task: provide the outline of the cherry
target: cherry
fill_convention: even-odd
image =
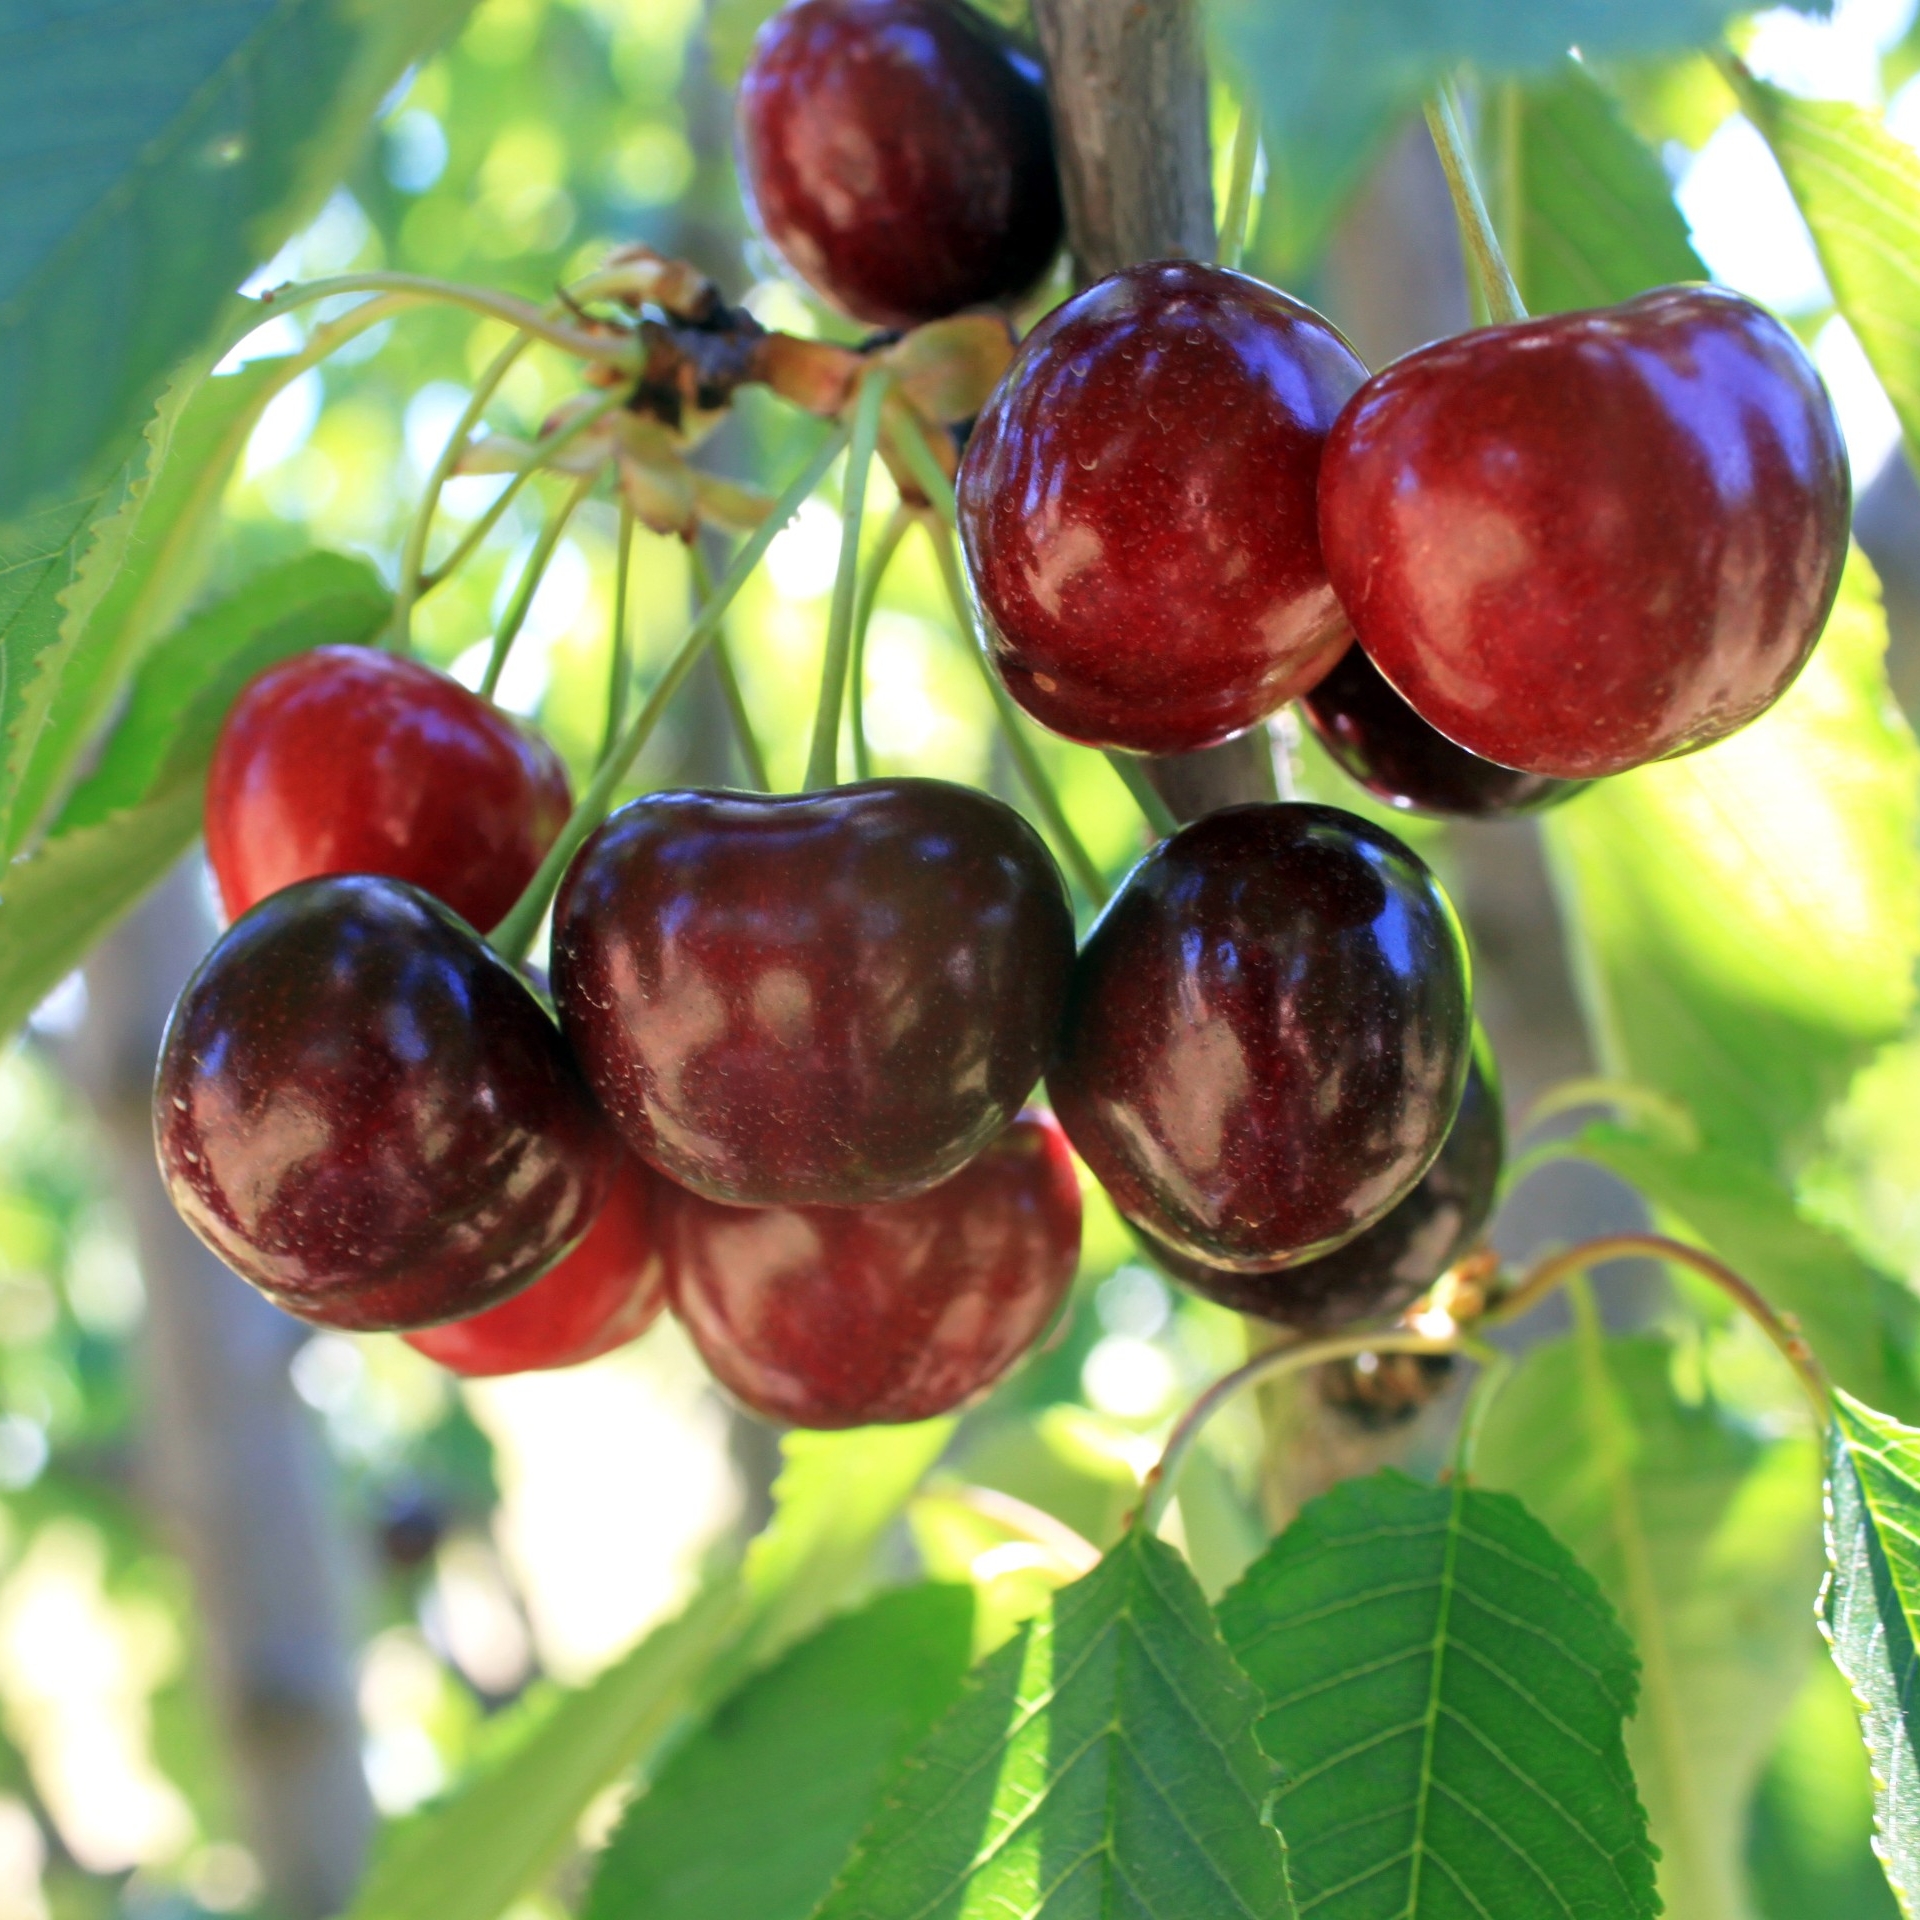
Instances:
[[[1246,728],[1310,686],[1331,667],[1350,636],[1320,558],[1315,512],[1317,474],[1328,429],[1366,372],[1340,335],[1313,311],[1247,276],[1192,262],[1158,262],[1117,272],[1059,308],[1031,333],[973,431],[958,479],[959,527],[992,655],[1013,698],[1050,729],[1092,744],[1158,753],[1198,749]]]
[[[823,1428],[918,1421],[959,1407],[1000,1378],[1046,1328],[1073,1278],[1080,1246],[1081,1198],[1065,1137],[1049,1115],[1029,1108],[961,1172],[915,1197],[864,1207],[731,1208],[677,1189],[667,1205],[671,1302],[716,1378],[745,1405],[769,1418]]]
[[[449,1370],[469,1378],[574,1366],[637,1339],[655,1320],[665,1300],[665,1272],[658,1244],[659,1176],[632,1156],[625,1156],[604,1205],[578,1246],[531,1286],[474,1316],[405,1334],[408,1343]]]
[[[209,775],[205,813],[206,847],[227,913],[234,918],[285,885],[327,874],[365,872],[406,880],[431,892],[481,931],[495,926],[520,895],[567,818],[571,803],[566,773],[549,745],[483,699],[422,663],[362,647],[324,646],[271,666],[248,683],[223,723]]]
[[[883,328],[908,328],[974,305],[1023,295],[1039,279],[1058,249],[1063,223],[1047,106],[1038,65],[1006,35],[961,0],[799,0],[772,16],[757,36],[736,100],[740,171],[755,217],[768,240],[816,291],[854,318]]]
[[[897,778],[797,796],[690,791],[655,793],[621,808],[585,843],[563,882],[554,911],[553,986],[561,1020],[595,1090],[635,1151],[674,1179],[719,1200],[756,1205],[860,1205],[902,1197],[951,1175],[1005,1127],[1051,1058],[1073,952],[1072,912],[1051,854],[1019,814],[983,793],[939,781]]]
[[[1070,988],[1060,1061],[1049,1078],[1055,1109],[1074,1145],[1125,1216],[1180,1252],[1215,1265],[1250,1271],[1320,1256],[1372,1225],[1413,1188],[1439,1152],[1460,1101],[1471,1049],[1468,962],[1461,930],[1447,899],[1419,859],[1385,831],[1332,807],[1276,803],[1223,809],[1188,826],[1141,860],[1108,906],[1082,949]]]
[[[1465,751],[1426,723],[1386,680],[1356,644],[1300,703],[1311,727],[1331,757],[1354,780],[1396,808],[1432,814],[1489,817],[1542,810],[1574,795],[1583,784],[1501,767]]]
[[[618,1151],[554,1025],[522,981],[450,910],[420,890],[388,878],[350,875],[297,883],[251,909],[220,939],[184,989],[164,1036],[153,1099],[161,1171],[179,1214],[230,1266],[292,1313],[321,1324],[357,1330],[407,1329],[480,1312],[538,1277],[588,1229],[608,1190]]]
[[[1813,648],[1836,592],[1849,534],[1849,477],[1839,426],[1819,377],[1787,330],[1751,302],[1722,288],[1663,289],[1612,308],[1484,329],[1414,352],[1366,384],[1336,424],[1321,472],[1320,528],[1329,574],[1371,660],[1432,726],[1479,757],[1538,774],[1587,779],[1706,745],[1746,724],[1779,698]]]
[[[1458,1112],[1441,1151],[1414,1189],[1377,1222],[1329,1254],[1267,1273],[1232,1272],[1188,1257],[1143,1234],[1153,1256],[1174,1278],[1223,1306],[1311,1333],[1394,1314],[1424,1293],[1478,1238],[1492,1212],[1503,1157],[1504,1131],[1497,1080],[1490,1054],[1477,1047]]]

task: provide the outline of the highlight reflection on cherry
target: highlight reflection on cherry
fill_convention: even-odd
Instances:
[[[917,1421],[949,1411],[983,1392],[1027,1350],[1051,1320],[1075,1273],[1080,1243],[1082,1201],[1066,1140],[1050,1115],[1028,1109],[967,1166],[940,1185],[908,1199],[864,1207],[731,1208],[676,1189],[667,1201],[671,1302],[713,1373],[741,1402],[767,1417],[822,1428]]]

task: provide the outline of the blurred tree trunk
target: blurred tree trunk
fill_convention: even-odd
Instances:
[[[146,1283],[144,1468],[164,1524],[192,1572],[212,1685],[243,1812],[244,1836],[262,1867],[268,1908],[290,1920],[315,1920],[344,1908],[358,1879],[373,1816],[361,1764],[346,1586],[353,1554],[328,1504],[328,1463],[310,1414],[291,1388],[288,1363],[307,1331],[234,1276],[177,1218],[163,1190],[152,1145],[150,1094],[159,1041],[172,1000],[216,931],[194,859],[182,865],[95,954],[87,969],[89,1014],[66,1056],[73,1077],[94,1107]]]

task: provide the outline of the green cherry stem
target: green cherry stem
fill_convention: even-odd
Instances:
[[[598,472],[581,476],[547,518],[522,569],[512,597],[500,621],[479,690],[483,697],[493,699],[512,649],[565,529],[598,480]]]
[[[872,778],[873,768],[865,721],[865,684],[867,636],[878,595],[888,569],[904,536],[913,523],[912,511],[903,503],[895,505],[863,573],[854,616],[848,675],[848,705],[856,778],[863,780]]]
[[[1501,323],[1526,319],[1526,309],[1505,258],[1479,186],[1461,126],[1456,97],[1451,86],[1443,83],[1427,103],[1426,118],[1450,191],[1469,277],[1492,322]]]
[[[1064,862],[1096,909],[1105,905],[1110,893],[1104,878],[1071,825],[1051,779],[1015,707],[979,643],[961,572],[955,539],[950,529],[922,516],[934,546],[942,579],[962,640],[974,658],[992,699],[1003,737],[1035,807],[1053,837]]]
[[[878,438],[881,409],[890,381],[886,371],[876,368],[863,379],[852,418],[843,497],[842,533],[822,662],[821,681],[804,784],[809,791],[832,787],[837,781],[839,733],[851,646],[859,572],[859,551],[868,479]]]
[[[527,888],[490,937],[492,946],[512,964],[523,961],[559,883],[576,852],[610,810],[616,792],[658,724],[661,715],[719,629],[731,605],[772,542],[822,480],[848,439],[845,426],[831,430],[803,469],[776,500],[766,518],[740,548],[714,593],[708,598],[638,714],[614,750],[601,764]]]
[[[772,791],[767,765],[748,712],[725,627],[715,631],[709,646],[736,742],[750,785],[759,792]],[[702,604],[713,596],[714,585],[706,557],[697,537],[686,544],[695,593]]]
[[[617,743],[625,718],[625,710],[632,677],[632,656],[628,609],[629,588],[635,524],[632,513],[623,496],[619,505],[614,589],[611,619],[610,656],[603,737],[595,762],[596,768],[606,763]]]
[[[1220,266],[1239,268],[1247,240],[1253,185],[1261,139],[1261,124],[1258,106],[1250,99],[1243,102],[1235,131],[1227,200],[1222,219],[1217,256]]]
[[[913,477],[940,520],[948,527],[957,526],[957,504],[953,482],[947,478],[934,455],[919,418],[902,406],[895,410],[890,422],[896,429],[893,442],[906,462]]]
[[[1180,823],[1158,791],[1151,785],[1139,757],[1110,748],[1105,754],[1106,759],[1133,799],[1155,835],[1163,840],[1179,831]]]

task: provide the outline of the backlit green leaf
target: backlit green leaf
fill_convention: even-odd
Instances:
[[[1639,1920],[1659,1912],[1653,1855],[1622,1739],[1638,1691],[1634,1652],[1591,1576],[1513,1497],[1456,1484],[1438,1488],[1389,1472],[1344,1483],[1311,1504],[1219,1604],[1227,1644],[1266,1702],[1258,1737],[1283,1771],[1272,1817],[1286,1836],[1298,1910],[1331,1920],[1580,1914],[1584,1920]]]

